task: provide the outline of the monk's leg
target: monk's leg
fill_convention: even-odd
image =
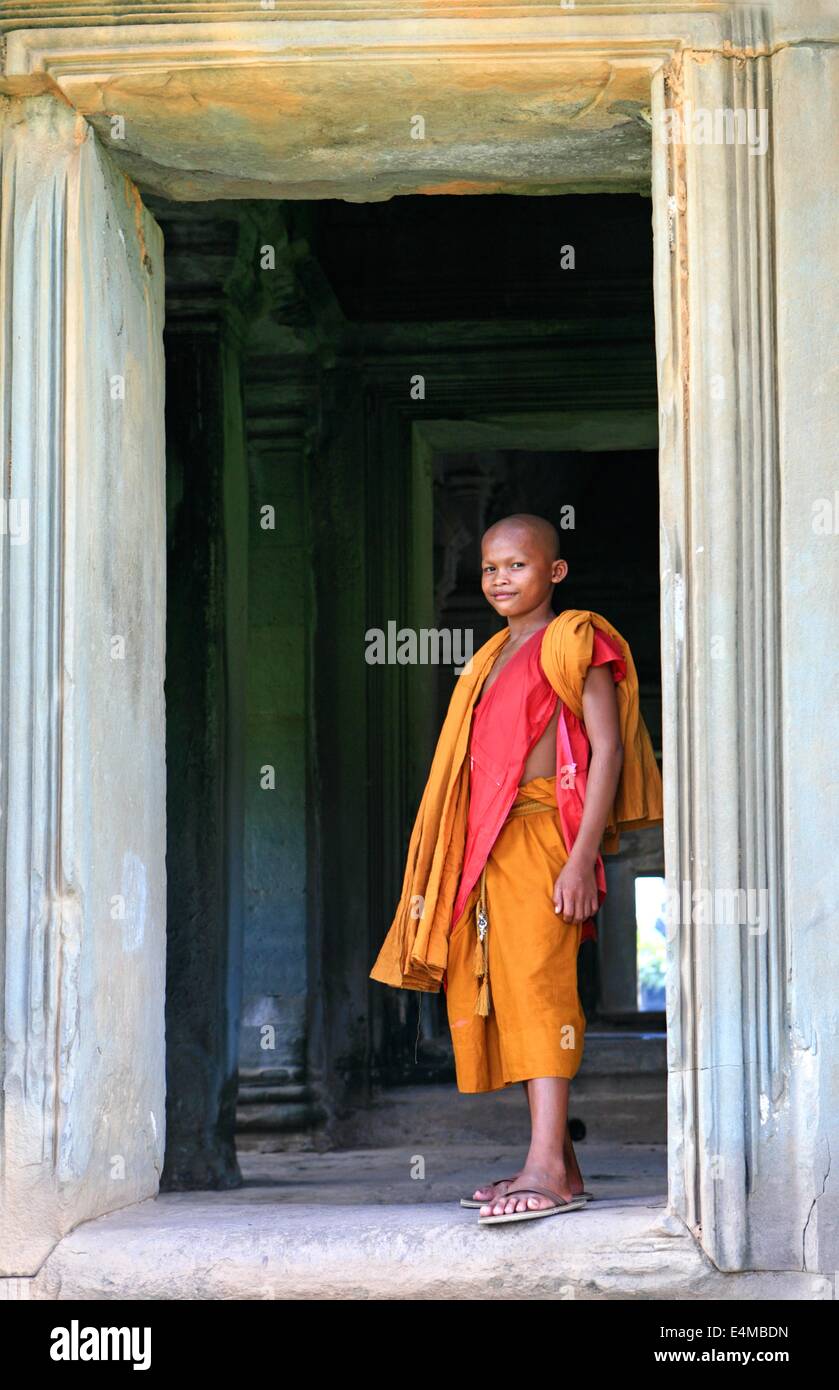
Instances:
[[[494,1041],[503,1082],[523,1081],[531,1113],[531,1143],[524,1165],[512,1181],[477,1190],[482,1215],[500,1214],[510,1188],[525,1188],[528,1181],[551,1188],[568,1201],[584,1190],[567,1130],[568,1090],[581,1062],[585,1021],[577,987],[577,962],[581,925],[562,922],[553,910],[553,884],[567,857],[557,817],[547,812],[508,820],[497,838],[487,863],[488,953]],[[553,806],[556,779],[536,779],[527,784],[528,792]],[[525,1210],[526,1190],[508,1208]],[[548,1198],[534,1197],[530,1208],[552,1206]]]
[[[569,1127],[566,1122],[565,1136],[563,1149],[566,1168],[568,1173],[571,1190],[575,1196],[582,1193],[585,1185],[573,1145]]]
[[[509,1187],[517,1185],[518,1172],[510,1178],[488,1183],[476,1189],[473,1195],[473,1200],[488,1202],[504,1194]],[[521,1082],[526,1096],[529,1082],[525,1080]]]
[[[571,1191],[575,1196],[581,1194],[584,1189],[584,1182],[573,1145],[568,1122],[566,1120],[563,1148],[563,1153],[565,1164],[568,1174]],[[530,1082],[525,1080],[522,1084],[530,1102],[528,1090]],[[488,1191],[488,1196],[502,1195],[505,1189],[501,1188],[498,1193]]]
[[[532,1122],[531,1141],[526,1160],[514,1187],[526,1189],[528,1182],[548,1188],[570,1201],[575,1194],[570,1186],[570,1172],[566,1157],[567,1118],[570,1080],[563,1077],[531,1078],[527,1087]],[[480,1215],[494,1215],[549,1207],[554,1205],[551,1199],[535,1191],[530,1194],[525,1190],[510,1196],[501,1195],[481,1206]]]
[[[563,1147],[563,1156],[571,1194],[578,1197],[584,1190],[584,1182],[572,1142],[569,1126],[566,1119]],[[473,1199],[489,1204],[495,1199],[503,1197],[509,1188],[521,1186],[519,1179],[524,1170],[524,1166],[510,1178],[487,1184],[475,1190]],[[531,1081],[523,1080],[522,1085],[530,1105],[529,1087]],[[482,1214],[489,1214],[489,1210]],[[531,1120],[533,1113],[531,1107]]]

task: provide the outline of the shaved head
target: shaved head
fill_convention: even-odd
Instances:
[[[481,539],[481,583],[484,596],[497,612],[506,616],[514,635],[521,630],[532,631],[532,624],[541,620],[550,621],[554,588],[563,581],[568,572],[568,564],[560,555],[558,531],[548,520],[532,514],[518,513],[501,519],[486,530]]]
[[[533,546],[543,552],[546,558],[551,562],[560,558],[560,545],[558,531],[547,519],[531,514],[522,513],[510,515],[496,522],[484,533],[481,541],[485,544],[499,540],[503,534],[520,539],[527,538]]]

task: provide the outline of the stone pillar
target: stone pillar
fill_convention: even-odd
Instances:
[[[155,1195],[163,1160],[165,1133],[164,1019],[166,914],[164,713],[165,549],[163,401],[163,239],[130,180],[117,171],[84,120],[51,94],[15,98],[12,83],[0,88],[2,167],[0,398],[3,485],[0,536],[0,896],[2,1003],[0,1271],[7,1276],[33,1274],[61,1236],[84,1220]]]
[[[810,511],[817,495],[831,496],[835,469],[835,398],[822,371],[830,349],[810,337],[813,318],[836,334],[836,249],[829,206],[839,192],[839,168],[827,134],[837,112],[837,58],[812,48],[745,58],[770,46],[745,11],[728,54],[678,55],[653,90],[656,291],[662,447],[662,574],[664,701],[665,848],[669,888],[680,895],[679,924],[672,933],[668,984],[670,1199],[719,1267],[836,1269],[838,1236],[828,1181],[831,1145],[836,1152],[836,1068],[829,1042],[836,1032],[836,998],[820,986],[835,939],[835,888],[827,890],[827,845],[835,834],[835,761],[828,695],[833,683],[825,637],[836,621],[836,576],[822,562],[828,543],[813,536]],[[763,154],[731,140],[662,142],[662,111],[693,122],[697,112],[767,112],[770,144]],[[740,893],[743,921],[717,896]],[[712,895],[707,918],[694,892]]]
[[[229,313],[224,281],[235,263],[238,218],[208,219],[204,210],[159,210],[168,244],[166,349],[167,367],[168,578],[167,607],[167,765],[169,922],[167,960],[167,1145],[163,1189],[228,1188],[242,1185],[234,1144],[242,970],[245,693],[247,624],[247,487],[237,318]]]
[[[318,864],[313,845],[315,817],[312,776],[311,653],[315,609],[309,506],[313,472],[319,465],[309,446],[317,405],[317,364],[309,310],[296,279],[281,215],[270,209],[259,220],[253,259],[258,268],[260,246],[272,246],[277,256],[273,267],[255,270],[272,308],[251,330],[246,370],[250,561],[246,821],[246,896],[243,1008],[240,1035],[240,1083],[237,1118],[241,1146],[266,1151],[311,1144],[311,1134],[325,1117],[317,1072],[310,1053],[312,1015],[319,1011],[318,915]]]
[[[839,1066],[835,1057],[839,1026],[836,827],[839,822],[839,759],[837,751],[835,632],[839,601],[837,454],[839,434],[839,250],[835,215],[839,200],[839,48],[809,45],[782,50],[772,59],[775,157],[773,174],[776,200],[774,263],[778,303],[777,319],[778,443],[783,483],[778,515],[781,622],[766,655],[781,670],[777,706],[784,759],[776,771],[783,814],[780,837],[769,847],[779,858],[787,928],[773,978],[757,977],[762,1009],[777,1021],[758,1042],[762,1066],[755,1127],[763,1137],[754,1245],[763,1264],[776,1256],[778,1212],[788,1213],[784,1248],[800,1268],[830,1272],[839,1269],[839,1208],[835,1157],[839,1150]],[[781,1085],[770,1089],[766,1081],[783,1054],[786,1072]]]

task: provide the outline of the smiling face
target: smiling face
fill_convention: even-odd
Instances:
[[[482,539],[482,590],[489,603],[500,614],[509,619],[544,617],[549,620],[554,585],[564,579],[568,571],[567,561],[558,557],[558,536],[551,524],[539,517],[517,517],[503,520],[490,527]]]

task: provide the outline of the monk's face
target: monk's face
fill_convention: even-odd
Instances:
[[[569,569],[564,559],[553,559],[549,550],[527,528],[504,528],[489,531],[482,542],[482,590],[490,605],[504,617],[522,617],[540,609],[547,612],[550,607],[554,584],[563,580]]]

